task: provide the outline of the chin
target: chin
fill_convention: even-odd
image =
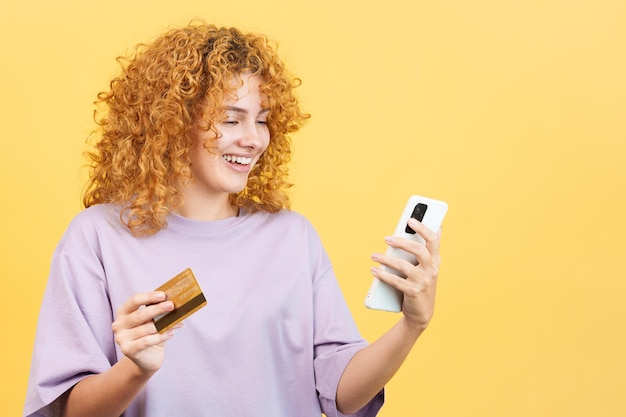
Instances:
[[[229,187],[228,192],[231,194],[238,194],[243,191],[246,188],[247,184],[247,180],[246,183],[237,185],[233,185],[232,187]]]

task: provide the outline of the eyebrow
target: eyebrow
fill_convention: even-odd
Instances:
[[[246,109],[234,106],[226,106],[226,110],[244,114],[247,114],[248,112]],[[268,108],[262,108],[258,115],[269,112],[271,110]]]

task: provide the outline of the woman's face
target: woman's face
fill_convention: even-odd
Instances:
[[[242,85],[235,93],[235,97],[225,102],[226,112],[225,120],[216,124],[222,136],[216,140],[215,152],[210,152],[204,147],[204,143],[209,143],[215,139],[215,134],[210,131],[198,130],[190,149],[191,171],[194,179],[193,190],[203,196],[213,198],[239,192],[244,189],[247,183],[249,173],[269,144],[270,136],[267,121],[269,110],[266,106],[267,101],[259,89],[261,79],[253,75],[242,73],[241,78]],[[239,77],[234,77],[233,82],[239,84]]]

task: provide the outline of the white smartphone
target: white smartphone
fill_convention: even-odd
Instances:
[[[448,206],[445,202],[415,195],[409,198],[403,210],[394,232],[394,236],[404,237],[425,244],[424,240],[407,225],[410,218],[414,218],[421,222],[432,231],[437,232],[440,227],[447,212]],[[376,278],[374,278],[365,300],[365,306],[371,309],[395,312],[400,312],[402,308],[403,293]],[[417,261],[414,255],[403,250],[388,246],[386,253],[399,258],[407,260],[415,265]],[[398,271],[383,265],[382,268],[399,276],[405,278],[403,274]]]

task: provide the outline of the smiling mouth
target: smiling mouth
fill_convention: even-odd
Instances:
[[[223,155],[222,158],[226,161],[230,163],[233,163],[241,165],[248,165],[251,163],[252,159],[251,157],[246,157],[230,155]]]

